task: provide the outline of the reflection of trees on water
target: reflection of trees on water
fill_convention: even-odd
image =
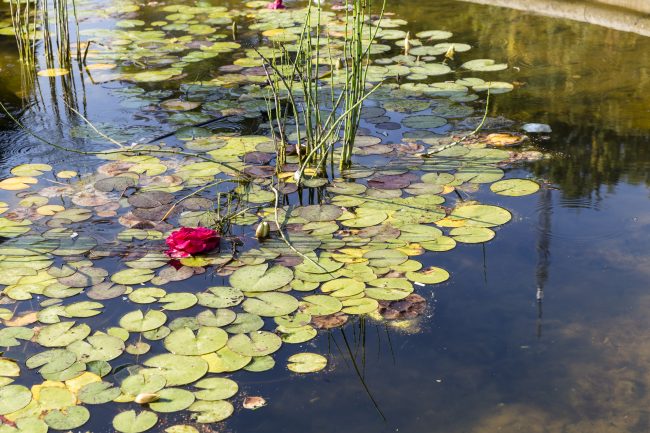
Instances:
[[[642,136],[619,137],[614,132],[586,127],[578,127],[566,125],[554,125],[554,140],[542,146],[553,153],[552,158],[531,164],[531,169],[535,175],[545,178],[561,187],[563,197],[570,199],[585,198],[599,201],[608,190],[621,181],[635,185],[650,185],[650,139]]]
[[[539,194],[538,238],[536,247],[538,258],[536,268],[536,290],[537,312],[537,336],[539,339],[542,335],[543,303],[544,291],[549,274],[550,258],[550,243],[552,230],[551,226],[552,214],[553,210],[552,205],[552,191],[548,188],[543,188]]]

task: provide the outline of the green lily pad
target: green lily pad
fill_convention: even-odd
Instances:
[[[22,345],[19,340],[29,340],[33,337],[34,333],[33,329],[22,327],[9,327],[0,329],[0,347],[10,347]]]
[[[523,196],[533,194],[539,190],[539,184],[533,181],[525,179],[507,179],[495,183],[490,186],[491,191],[499,195],[512,196]]]
[[[341,224],[347,227],[360,228],[375,226],[380,224],[388,218],[388,215],[384,212],[380,210],[363,208],[358,208],[355,213],[351,218],[343,220]]]
[[[162,375],[150,374],[135,374],[129,376],[123,380],[120,388],[123,393],[134,397],[142,393],[156,393],[165,387],[167,381]]]
[[[130,332],[143,332],[153,330],[165,324],[167,317],[164,313],[156,310],[149,310],[144,315],[140,309],[126,314],[120,319],[120,326]]]
[[[301,207],[294,211],[292,216],[298,216],[304,218],[308,221],[313,222],[319,222],[332,221],[338,218],[343,212],[341,208],[331,205],[311,205]]]
[[[266,356],[253,357],[250,363],[245,366],[244,370],[251,372],[261,372],[271,370],[275,365],[275,361],[272,356],[268,355]],[[284,338],[282,342],[285,342]]]
[[[298,300],[293,296],[283,293],[272,292],[270,293],[263,293],[259,294],[253,298],[249,298],[244,301],[242,307],[246,312],[265,317],[274,317],[289,314],[297,309],[299,305]]]
[[[37,354],[27,359],[26,364],[27,368],[32,369],[40,367],[39,373],[44,374],[49,374],[64,371],[73,365],[77,361],[77,356],[71,351],[63,349],[51,349]]]
[[[359,315],[368,314],[373,312],[377,310],[379,306],[377,300],[367,297],[356,299],[346,299],[341,302],[343,306],[342,311],[345,313]]]
[[[28,405],[32,399],[32,394],[29,389],[21,385],[8,385],[0,388],[0,415],[5,415],[21,409]]]
[[[119,432],[124,433],[139,433],[144,432],[154,427],[158,420],[158,416],[154,413],[149,411],[143,411],[137,414],[133,409],[128,411],[122,412],[115,416],[112,422],[113,428]]]
[[[227,344],[230,349],[234,352],[244,356],[252,356],[250,357],[268,355],[278,350],[282,344],[280,337],[273,333],[265,331],[259,331],[246,334],[238,334],[233,336],[229,339]]]
[[[162,354],[149,359],[143,363],[144,365],[152,368],[151,374],[163,376],[166,380],[168,386],[177,386],[191,383],[201,378],[207,373],[208,367],[208,363],[200,357],[171,354]]]
[[[369,282],[370,287],[366,288],[365,292],[368,297],[378,300],[385,300],[390,301],[403,299],[405,298],[414,291],[413,285],[407,280],[403,278],[379,278]]]
[[[224,378],[213,377],[211,378],[203,379],[197,382],[194,386],[202,390],[195,392],[196,397],[202,400],[214,401],[215,400],[224,400],[233,396],[237,393],[239,388],[236,382],[230,379]]]
[[[103,404],[112,401],[120,395],[120,388],[114,387],[111,383],[105,382],[94,382],[86,385],[81,388],[78,394],[78,397],[81,402],[87,404]]]
[[[199,423],[215,423],[223,420],[231,416],[234,411],[234,407],[230,402],[222,400],[218,400],[216,401],[197,401],[189,407],[189,411],[194,412],[191,417],[194,420]]]
[[[156,412],[166,413],[175,412],[187,409],[195,400],[194,394],[190,391],[178,388],[166,388],[157,393],[159,398],[154,402],[150,403],[149,407]]]
[[[215,373],[232,372],[240,370],[250,363],[252,357],[241,355],[232,351],[227,345],[218,351],[210,354],[204,355],[201,358],[205,360],[208,364],[208,371],[211,373]]]
[[[154,277],[154,273],[148,269],[139,269],[128,269],[120,271],[112,275],[111,280],[112,281],[117,284],[128,285],[134,285],[142,283],[149,281]]]
[[[292,371],[298,373],[313,373],[324,369],[327,365],[327,359],[321,355],[307,352],[308,353],[301,353],[295,354],[288,358],[288,363],[287,368]]]
[[[206,307],[215,308],[226,308],[238,305],[244,300],[244,296],[241,290],[233,287],[209,287],[205,293],[197,293],[196,295],[198,299],[198,304]]]
[[[301,311],[313,315],[326,315],[333,314],[340,311],[343,307],[341,301],[334,297],[326,295],[310,295],[304,297],[300,303]]]
[[[166,310],[175,311],[181,310],[189,308],[193,306],[198,303],[198,298],[194,294],[190,293],[176,292],[178,293],[170,293],[165,296],[158,301],[165,304],[163,308]]]
[[[45,423],[51,428],[57,430],[71,430],[83,426],[90,418],[90,413],[84,406],[73,406],[60,410],[51,410],[44,418]]]
[[[15,424],[15,428],[10,426],[6,424],[0,425],[0,433],[47,433],[48,429],[48,425],[43,421],[35,417],[27,417],[18,419]]]
[[[45,327],[41,329],[36,339],[39,344],[45,347],[61,347],[66,346],[76,341],[85,339],[90,334],[91,330],[89,326],[85,324],[80,324],[75,327],[75,322],[60,322]]]
[[[135,290],[128,295],[129,300],[136,303],[143,304],[147,304],[155,302],[166,295],[166,291],[160,288],[154,287],[147,287],[145,288],[139,288]]]
[[[289,269],[280,265],[269,268],[267,264],[246,266],[235,271],[230,278],[230,284],[234,287],[242,291],[253,292],[263,292],[276,290],[290,283],[293,278],[293,272]]]
[[[508,64],[498,63],[491,59],[475,59],[462,64],[462,68],[474,71],[497,71],[504,70],[508,68]]]
[[[449,274],[446,270],[436,267],[432,266],[427,268],[420,271],[414,272],[408,272],[404,275],[410,280],[418,283],[425,284],[435,284],[443,282],[449,279]]]
[[[420,242],[420,246],[425,249],[429,251],[435,251],[439,252],[448,251],[452,249],[456,246],[456,241],[452,238],[445,236],[440,236],[432,240]]]
[[[187,328],[181,328],[170,333],[165,339],[164,346],[172,353],[180,355],[185,355],[196,356],[216,351],[223,347],[226,343],[228,339],[227,333],[223,330],[219,328],[209,327],[201,327],[195,335],[193,331]]]
[[[250,313],[239,313],[233,322],[225,328],[227,332],[234,334],[246,333],[256,331],[262,328],[264,324],[263,319],[259,315]]]
[[[446,124],[447,124],[447,120],[445,118],[433,115],[415,115],[406,117],[402,120],[402,124],[406,127],[416,129],[430,129],[437,128]]]
[[[467,226],[482,227],[493,227],[507,223],[511,218],[511,214],[505,209],[497,206],[487,205],[469,205],[458,207],[451,212],[451,217],[456,220],[463,220]]]
[[[483,227],[467,226],[469,227],[461,227],[455,228],[450,231],[450,236],[452,236],[454,240],[458,242],[474,244],[475,243],[482,243],[487,242],[495,237],[495,232],[489,228]]]

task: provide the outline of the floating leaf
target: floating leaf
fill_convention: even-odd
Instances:
[[[73,406],[62,410],[52,410],[44,418],[45,423],[51,428],[58,430],[69,430],[78,428],[85,424],[90,418],[90,413],[84,406]]]
[[[206,327],[201,327],[195,335],[189,328],[181,328],[170,333],[165,339],[165,347],[172,353],[182,355],[190,355],[195,356],[217,351],[225,345],[228,339],[227,333],[220,328]]]
[[[469,205],[458,207],[451,213],[452,219],[465,221],[467,226],[484,227],[492,227],[504,224],[511,219],[511,214],[505,209],[497,206],[487,205]]]
[[[229,339],[227,345],[234,352],[244,356],[261,356],[268,355],[275,352],[281,347],[282,343],[281,339],[275,334],[264,331],[260,331],[247,334],[237,334]]]
[[[214,378],[203,379],[197,382],[194,386],[202,390],[195,392],[196,397],[202,400],[207,400],[211,401],[216,400],[225,400],[235,395],[239,389],[237,383],[230,379],[213,377]]]
[[[239,269],[232,274],[230,278],[230,282],[232,286],[243,291],[255,292],[272,291],[280,288],[290,283],[293,278],[293,274],[291,270],[282,266],[274,266],[269,269],[268,264],[247,266]]]
[[[114,417],[112,422],[113,428],[119,432],[124,433],[140,433],[150,429],[158,422],[158,417],[155,413],[148,411],[143,411],[137,414],[134,410],[130,410],[118,414]]]
[[[91,330],[89,326],[85,324],[80,324],[75,327],[75,322],[60,322],[45,327],[40,330],[35,340],[41,345],[45,347],[59,347],[66,346],[76,341],[84,339],[90,334]]]
[[[327,359],[321,355],[307,352],[308,353],[300,353],[292,355],[288,359],[288,369],[297,373],[310,373],[319,371],[325,368],[327,364]]]
[[[253,298],[249,298],[245,300],[242,306],[246,312],[266,317],[273,317],[286,315],[294,311],[298,308],[298,300],[292,296],[287,294],[274,292],[272,293],[262,293]]]
[[[63,68],[49,68],[51,69],[47,69],[38,71],[37,75],[39,76],[46,77],[55,77],[69,74],[70,70]]]
[[[143,363],[144,365],[152,368],[152,374],[163,376],[166,380],[168,386],[177,386],[191,383],[199,379],[205,375],[208,369],[208,363],[200,357],[169,354],[162,354],[149,359]]]
[[[194,394],[190,391],[178,388],[165,388],[158,393],[158,399],[148,405],[153,411],[165,413],[175,412],[187,409],[195,400]]]
[[[167,319],[166,315],[162,312],[154,310],[147,311],[144,315],[140,309],[126,314],[120,319],[120,326],[130,332],[143,332],[155,329],[163,325]]]
[[[313,315],[326,315],[333,314],[340,311],[343,307],[340,300],[334,297],[325,295],[310,295],[304,297],[300,303],[301,311]]]
[[[234,408],[231,403],[223,400],[219,400],[215,401],[198,401],[192,404],[188,409],[192,412],[196,412],[192,415],[192,419],[199,423],[215,423],[223,420],[231,416],[234,411]]]
[[[120,389],[107,382],[94,382],[88,384],[81,388],[78,394],[78,397],[81,402],[87,404],[103,404],[112,401],[120,395]]]
[[[507,69],[507,64],[500,64],[491,59],[475,59],[462,64],[462,68],[474,71],[497,71]]]
[[[499,195],[512,196],[523,196],[533,194],[539,190],[539,184],[533,181],[525,179],[507,179],[495,183],[490,186],[491,191]]]
[[[432,266],[427,268],[420,271],[414,272],[408,272],[404,275],[410,280],[418,283],[425,284],[436,284],[445,281],[449,279],[449,274],[446,270],[436,267]]]
[[[469,226],[467,227],[461,227],[455,228],[450,231],[450,236],[452,236],[455,241],[465,243],[483,243],[493,239],[495,235],[494,231],[488,228],[482,227]]]
[[[29,404],[32,399],[32,394],[29,389],[21,385],[8,385],[0,388],[0,415],[4,415],[21,409]]]
[[[111,280],[112,281],[117,284],[128,285],[133,285],[137,284],[144,283],[151,280],[154,276],[153,272],[148,269],[139,269],[129,269],[120,271],[112,275]]]
[[[21,176],[26,177],[39,176],[48,171],[52,171],[52,166],[45,164],[31,163],[33,164],[23,164],[12,168],[10,172],[15,176]]]

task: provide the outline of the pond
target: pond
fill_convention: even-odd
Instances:
[[[369,69],[369,83],[384,82],[365,102],[350,168],[326,160],[327,172],[301,171],[290,148],[276,184],[274,136],[284,132],[292,144],[299,133],[292,123],[271,132],[267,113],[276,100],[264,90],[270,75],[255,47],[268,59],[283,45],[294,48],[306,16],[302,4],[287,2],[286,10],[268,10],[265,2],[124,2],[81,1],[76,4],[87,67],[78,69],[73,35],[71,70],[61,71],[44,57],[48,47],[37,43],[40,76],[21,68],[8,10],[0,21],[0,100],[9,110],[0,119],[1,270],[0,341],[6,347],[0,360],[0,432],[86,431],[91,432],[321,432],[325,429],[353,432],[572,433],[647,432],[650,378],[649,297],[650,241],[650,38],[584,23],[498,7],[451,0],[387,2]],[[164,238],[179,227],[218,224],[223,229],[220,251],[169,262]],[[322,57],[335,58],[345,31],[345,11],[325,5],[321,16],[332,40],[320,40]],[[553,132],[529,133],[530,139],[514,147],[500,146],[519,137],[526,123],[548,124]],[[324,67],[315,79],[325,94],[344,72]],[[270,238],[257,241],[255,231],[261,220],[270,223]],[[148,395],[158,400],[142,405],[133,401]],[[334,105],[326,93],[323,113]],[[408,30],[410,57],[403,52]]]

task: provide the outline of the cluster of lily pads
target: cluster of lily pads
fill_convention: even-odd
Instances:
[[[155,425],[159,413],[189,410],[195,422],[216,422],[232,415],[234,408],[228,400],[237,393],[237,382],[223,376],[238,370],[263,371],[275,367],[272,355],[284,344],[301,344],[317,336],[317,329],[344,325],[350,315],[366,315],[382,320],[378,310],[410,296],[418,285],[439,284],[450,277],[441,267],[424,267],[416,258],[428,251],[451,251],[457,243],[483,243],[495,237],[494,229],[512,218],[505,208],[468,201],[445,207],[446,197],[455,190],[468,191],[485,182],[497,194],[516,196],[536,192],[538,183],[521,179],[498,180],[505,174],[495,165],[509,156],[507,150],[458,146],[421,161],[419,174],[411,169],[356,167],[319,187],[329,198],[325,204],[273,208],[270,175],[261,170],[269,140],[259,136],[217,136],[195,140],[219,147],[207,153],[256,172],[256,180],[237,196],[249,209],[234,220],[252,238],[256,222],[280,220],[293,249],[277,235],[241,253],[225,247],[219,252],[182,259],[170,266],[162,240],[174,226],[204,224],[215,214],[209,192],[179,201],[183,193],[211,183],[225,172],[221,163],[118,153],[109,154],[112,160],[100,166],[96,173],[78,177],[68,171],[51,174],[53,168],[45,164],[25,164],[12,169],[13,176],[0,182],[0,190],[18,191],[15,205],[3,205],[4,216],[0,217],[0,235],[8,239],[0,247],[4,303],[15,304],[0,311],[4,326],[0,331],[0,345],[10,348],[1,362],[0,414],[17,427],[1,427],[8,431],[68,430],[82,425],[90,418],[86,405],[113,403],[132,405],[114,418],[114,429],[125,433],[143,431]],[[301,373],[317,371],[326,366],[326,358],[314,353],[300,353],[289,358],[288,369]],[[222,284],[203,288],[201,276],[188,292],[163,288],[173,282],[189,280],[208,271],[225,277]],[[123,252],[122,269],[111,273],[101,265],[117,252]],[[146,410],[132,409],[133,401],[142,393],[157,394]],[[26,369],[37,371],[44,381],[29,388],[21,383]],[[109,305],[127,311],[114,323],[100,319]],[[115,373],[115,362],[127,354],[136,357],[122,375]],[[99,221],[124,228],[113,236],[108,228],[95,235],[90,228]],[[167,353],[147,356],[153,346]],[[286,190],[291,191],[295,181],[287,175]],[[48,180],[53,183],[35,191]]]
[[[363,127],[355,142],[353,166],[346,171],[326,174],[309,170],[296,177],[298,155],[288,155],[285,166],[275,166],[276,146],[268,125],[259,125],[256,134],[216,133],[206,127],[184,127],[168,144],[134,145],[101,153],[96,172],[80,174],[39,163],[19,165],[0,184],[4,200],[0,207],[0,282],[2,286],[0,344],[7,349],[0,361],[0,433],[77,429],[90,420],[92,405],[109,405],[115,412],[112,427],[122,433],[139,433],[155,427],[163,413],[182,412],[186,423],[165,429],[169,433],[195,433],[192,424],[218,422],[233,414],[238,391],[235,371],[261,372],[275,368],[277,353],[284,345],[300,345],[316,337],[320,331],[342,326],[360,315],[378,321],[410,319],[424,312],[427,300],[416,293],[418,286],[425,294],[451,276],[438,266],[424,266],[418,257],[453,250],[458,243],[487,243],[511,217],[509,210],[470,199],[484,185],[497,195],[518,196],[535,193],[540,185],[528,179],[505,179],[500,164],[512,157],[509,151],[493,147],[505,141],[482,139],[450,146],[440,135],[463,129],[459,121],[475,114],[472,104],[486,89],[495,94],[511,90],[513,85],[467,76],[506,68],[490,59],[467,60],[454,72],[451,63],[470,49],[468,45],[446,41],[454,35],[445,31],[426,31],[407,39],[406,22],[395,18],[376,21],[378,42],[372,44],[373,62],[368,71],[369,82],[386,81],[362,110]],[[241,48],[240,38],[260,36],[270,45],[257,47],[267,59],[276,55],[279,42],[290,52],[306,15],[305,9],[274,11],[265,9],[266,2],[251,2],[241,11],[211,6],[160,5],[156,22],[138,19],[139,5],[125,0],[101,11],[109,18],[118,13],[117,30],[82,29],[83,36],[94,41],[88,49],[88,70],[99,81],[157,82],[177,78],[178,88],[147,91],[134,87],[119,90],[129,105],[139,101],[159,107],[170,123],[193,125],[223,114],[255,119],[266,110],[265,72],[257,51]],[[219,251],[171,261],[164,253],[164,238],[178,226],[214,226],[222,219],[224,207],[235,208]],[[344,13],[322,11],[320,22],[328,37],[321,65],[331,61],[331,80],[341,79],[334,66],[345,30]],[[285,361],[288,369],[299,374],[323,370],[329,361],[323,355],[299,350]],[[227,54],[232,64],[223,64],[209,80],[187,81],[182,74],[200,62]],[[265,220],[272,228],[269,239],[254,239],[255,227]],[[75,135],[86,136],[90,129],[76,128]],[[295,144],[297,133],[290,130],[287,138]],[[81,4],[80,16],[90,16]],[[432,83],[442,75],[451,79]]]

